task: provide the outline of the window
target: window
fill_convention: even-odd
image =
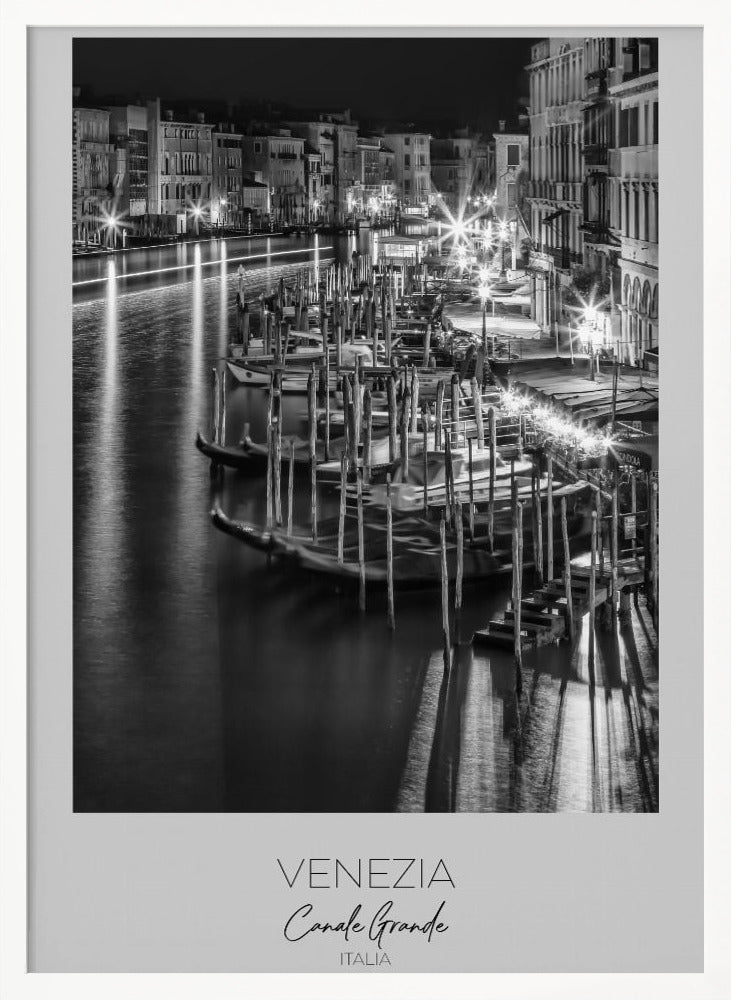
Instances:
[[[520,162],[520,146],[516,144],[509,144],[507,147],[507,164],[510,166],[518,166]]]
[[[508,207],[514,207],[516,203],[516,183],[507,183],[507,199]]]
[[[653,129],[652,140],[653,144],[658,144],[659,131],[658,124],[659,126],[658,111],[658,102],[653,102],[652,109],[652,115]]]
[[[261,153],[262,149],[262,145],[261,142],[255,142],[254,145],[254,153]]]
[[[626,147],[638,145],[639,108],[635,106],[620,111],[619,122],[619,143],[620,147]]]
[[[405,154],[404,159],[404,166],[408,168],[409,166],[410,168],[410,154]]]
[[[406,136],[404,140],[404,144],[405,146],[409,146],[411,145],[411,141],[410,137]]]

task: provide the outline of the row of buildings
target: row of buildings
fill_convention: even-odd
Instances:
[[[529,66],[529,177],[525,214],[532,244],[530,263],[533,315],[546,332],[577,317],[577,304],[589,306],[593,322],[601,325],[603,338],[614,345],[621,359],[629,363],[650,362],[657,357],[659,318],[658,242],[658,50],[656,38],[578,37],[543,39],[532,47]]]
[[[229,123],[208,124],[201,113],[178,117],[157,99],[144,105],[109,106],[104,108],[75,107],[73,112],[74,230],[76,239],[102,239],[110,217],[121,218],[138,233],[187,232],[202,224],[242,229],[270,224],[342,223],[350,217],[394,214],[395,209],[427,212],[440,198],[455,215],[472,200],[476,205],[494,196],[496,164],[511,163],[510,169],[500,169],[499,198],[506,208],[516,200],[515,173],[527,177],[527,140],[524,135],[511,142],[502,122],[500,134],[487,140],[462,128],[439,140],[422,131],[391,128],[380,134],[362,133],[350,113],[320,114],[312,120],[281,120],[276,123],[250,122],[241,130]]]

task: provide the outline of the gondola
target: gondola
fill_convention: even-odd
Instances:
[[[229,518],[219,506],[211,510],[211,519],[216,528],[253,548],[304,570],[342,580],[358,580],[360,571],[357,519],[349,515],[345,520],[342,563],[338,557],[338,518],[330,518],[318,523],[317,542],[308,534],[288,535],[283,528],[263,529],[251,523]],[[399,589],[426,588],[439,585],[441,578],[440,522],[412,513],[394,510],[392,514],[393,532],[393,585]],[[489,545],[486,514],[478,513],[475,519],[475,538],[472,542],[465,527],[463,555],[463,580],[467,582],[494,577],[512,570],[511,543],[512,521],[510,504],[506,503],[495,511],[492,552]],[[381,506],[364,507],[364,570],[367,583],[381,587],[387,583],[387,529],[386,512]],[[587,532],[588,521],[587,484],[579,483],[566,490],[571,498],[568,528],[570,538]],[[528,502],[524,511],[524,568],[532,565],[532,520]],[[449,575],[454,578],[457,562],[456,532],[449,530],[446,534],[446,550]],[[560,529],[554,535],[560,540]],[[557,540],[557,553],[562,547]]]

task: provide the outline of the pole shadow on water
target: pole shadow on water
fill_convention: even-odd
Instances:
[[[457,812],[457,793],[461,748],[461,726],[470,662],[470,648],[459,645],[452,647],[450,671],[444,673],[440,688],[434,734],[427,775],[425,795],[425,812]]]
[[[645,713],[652,715],[645,698],[647,687],[635,641],[633,620],[623,627],[620,634],[598,630],[597,639],[603,666],[608,671],[605,678],[607,697],[611,699],[611,689],[619,689],[621,692],[633,761],[637,778],[637,788],[644,812],[657,812],[659,797],[657,762],[657,747],[652,728],[648,729],[645,719]],[[631,665],[632,676],[622,674],[623,662],[626,670]],[[608,746],[608,758],[612,755],[613,748]],[[622,657],[621,644],[624,645],[626,656]]]

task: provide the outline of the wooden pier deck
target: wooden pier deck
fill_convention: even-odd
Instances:
[[[562,579],[553,579],[521,600],[520,609],[521,649],[529,649],[558,642],[568,636],[566,588]],[[475,632],[472,641],[476,645],[495,646],[514,649],[515,611],[510,601],[501,618],[492,619],[486,627]],[[590,566],[587,555],[571,561],[571,584],[573,615],[575,622],[590,611]],[[617,592],[644,582],[644,556],[638,556],[619,560],[617,567]],[[612,572],[608,553],[605,553],[603,568],[596,567],[594,607],[599,607],[612,597]]]

